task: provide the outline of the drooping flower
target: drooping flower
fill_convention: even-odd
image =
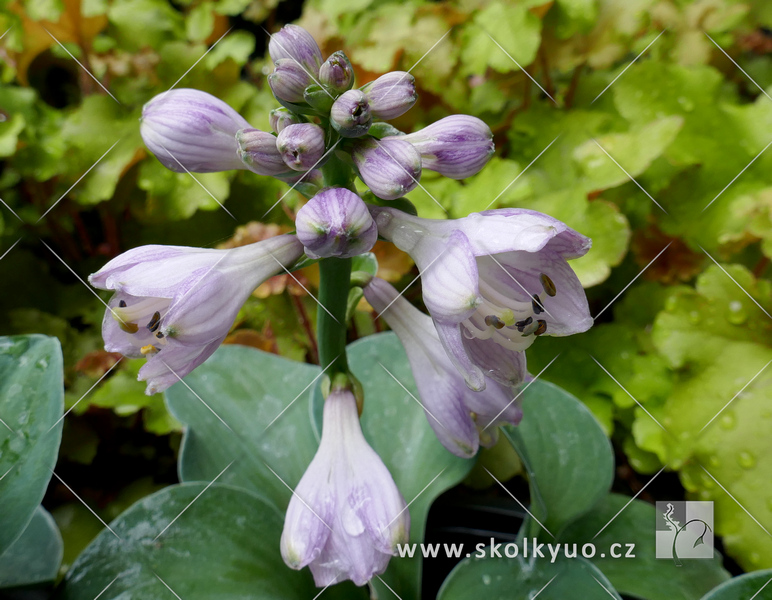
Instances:
[[[294,235],[281,235],[256,243],[225,250],[153,245],[138,247],[121,254],[88,278],[90,283],[96,288],[115,291],[104,317],[102,330],[106,350],[137,358],[145,356],[149,361],[139,371],[139,380],[148,381],[147,393],[152,394],[166,389],[206,360],[216,349],[227,335],[240,308],[257,286],[302,256],[303,247]]]
[[[396,118],[407,112],[415,104],[417,97],[415,86],[415,78],[407,72],[396,71],[387,73],[360,88],[366,95],[372,115],[375,119],[388,120]]]
[[[192,89],[173,89],[156,96],[144,105],[141,118],[140,133],[146,146],[166,168],[176,172],[189,172],[205,173],[246,168],[239,158],[235,135],[239,130],[251,127],[248,122],[226,103],[208,93]]]
[[[421,157],[412,145],[398,137],[392,137],[379,140],[370,137],[354,142],[351,155],[361,178],[375,195],[386,200],[393,200],[405,195],[418,185],[421,175]]]
[[[272,35],[269,42],[269,55],[275,64],[280,60],[290,60],[300,65],[311,75],[315,78],[319,71],[322,61],[321,50],[311,34],[299,26],[290,24],[285,26],[278,32]]]
[[[356,400],[352,392],[344,389],[334,389],[325,401],[322,437],[317,453],[296,488],[287,510],[281,541],[281,553],[286,564],[295,570],[310,566],[317,586],[323,587],[348,579],[361,586],[385,570],[398,544],[407,543],[410,519],[406,504],[386,466],[364,438],[360,424]]]
[[[552,217],[527,209],[501,209],[472,214],[465,218],[453,220],[434,220],[415,217],[394,209],[370,206],[380,234],[412,257],[421,273],[424,300],[446,352],[471,389],[482,390],[486,386],[485,374],[506,384],[508,378],[494,359],[500,349],[523,351],[540,335],[566,336],[588,330],[593,323],[583,288],[566,260],[583,256],[591,247],[591,240]]]
[[[338,97],[332,105],[330,112],[330,122],[335,130],[343,137],[350,138],[360,137],[366,134],[372,122],[372,115],[365,94],[360,90],[349,90]]]
[[[322,258],[333,257],[346,258],[358,255],[371,250],[377,239],[377,228],[365,204],[358,195],[345,188],[329,188],[317,194],[297,212],[295,225],[298,238],[304,246],[306,254],[312,258]]]
[[[316,165],[324,155],[325,149],[325,132],[320,126],[309,123],[288,125],[279,133],[276,139],[276,146],[285,164],[293,170],[298,171],[307,171]]]
[[[471,391],[448,357],[429,316],[422,313],[405,299],[388,283],[375,277],[364,290],[366,299],[398,336],[406,352],[426,416],[438,439],[451,453],[467,458],[475,455],[480,443],[487,446],[495,442],[498,423],[518,424],[522,416],[522,411],[512,390],[524,381],[526,374],[526,361],[524,353],[499,347],[493,359],[507,384],[503,385],[497,381],[489,381],[485,391]]]
[[[453,115],[444,118],[418,131],[398,138],[412,143],[421,155],[423,168],[438,172],[447,177],[454,179],[461,179],[474,175],[482,169],[494,153],[495,148],[491,130],[481,119],[467,115]]]

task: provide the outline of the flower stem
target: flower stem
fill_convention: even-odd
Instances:
[[[348,369],[346,353],[346,312],[352,259],[328,258],[319,262],[320,274],[319,299],[320,306],[317,318],[317,336],[320,364],[324,370],[332,364],[327,374],[332,377],[337,373],[347,373]]]

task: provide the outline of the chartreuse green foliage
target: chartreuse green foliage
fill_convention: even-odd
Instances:
[[[62,557],[61,537],[50,515],[39,506],[51,477],[61,438],[62,425],[59,420],[63,411],[62,358],[58,340],[41,335],[0,337],[0,399],[2,426],[0,433],[0,505],[0,588],[43,583],[55,579]]]
[[[517,559],[501,557],[505,550],[498,548],[498,555],[484,557],[482,551],[458,565],[446,581],[440,594],[441,600],[464,599],[481,586],[495,598],[526,597],[537,593],[555,576],[555,585],[550,584],[543,592],[549,598],[584,597],[590,598],[619,597],[613,590],[647,600],[669,600],[674,597],[697,600],[705,593],[728,578],[717,552],[714,561],[690,561],[682,568],[672,562],[655,559],[655,511],[650,504],[609,493],[614,465],[613,452],[604,432],[587,408],[575,397],[552,384],[535,381],[523,391],[523,423],[516,428],[508,427],[503,431],[520,456],[528,474],[531,500],[530,515],[523,525],[519,540],[538,538],[545,558],[525,558],[521,543]],[[578,559],[566,559],[561,552],[553,562],[546,546],[550,544],[576,544]],[[611,546],[619,543],[616,553],[625,554],[633,544],[634,559],[612,558]],[[596,554],[588,559],[581,558],[581,550],[586,543],[595,544]]]

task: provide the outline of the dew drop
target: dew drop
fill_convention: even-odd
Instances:
[[[740,466],[746,469],[750,469],[754,467],[756,463],[756,459],[750,452],[744,451],[739,454],[738,458],[738,462]]]
[[[736,417],[734,412],[728,409],[725,414],[720,417],[719,422],[722,429],[729,430],[734,429],[736,425]]]
[[[744,308],[742,303],[738,301],[732,301],[729,305],[729,311],[727,317],[730,323],[736,325],[740,325],[746,322],[748,316]]]

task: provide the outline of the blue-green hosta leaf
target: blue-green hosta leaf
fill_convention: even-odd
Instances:
[[[291,489],[297,484],[318,447],[318,438],[310,419],[309,405],[314,383],[320,375],[319,367],[285,359],[276,355],[238,345],[227,345],[220,348],[207,362],[165,393],[171,414],[187,426],[182,446],[179,467],[181,481],[212,481],[227,465],[232,464],[219,480],[259,493],[283,510],[291,497]]]
[[[676,566],[672,560],[656,559],[655,554],[655,508],[651,504],[636,500],[626,506],[631,498],[616,494],[610,494],[598,505],[581,519],[569,526],[561,538],[561,542],[578,544],[593,543],[598,551],[590,561],[604,573],[619,592],[647,600],[671,600],[675,598],[686,600],[698,600],[704,593],[728,579],[729,575],[721,565],[721,555],[716,551],[714,560],[684,560],[682,566]]]
[[[727,581],[713,590],[707,593],[701,600],[743,600],[753,598],[758,598],[758,600],[765,600],[768,596],[769,585],[772,580],[772,569],[760,571],[745,574]]]
[[[530,561],[519,558],[469,558],[461,562],[444,581],[437,600],[466,600],[483,596],[488,600],[525,600],[537,597],[541,600],[565,600],[570,597],[585,600],[606,600],[610,598],[621,599],[603,573],[583,558],[571,559],[558,559],[554,564],[548,556]]]
[[[238,488],[217,484],[189,483],[168,487],[139,501],[111,523],[111,531],[104,529],[79,557],[67,575],[58,596],[59,600],[92,600],[104,591],[107,598],[130,597],[134,600],[156,600],[167,596],[198,600],[234,600],[248,598],[258,600],[307,600],[318,594],[309,571],[295,572],[284,565],[278,548],[282,527],[282,514],[269,502],[257,495]]]
[[[63,373],[61,349],[58,339],[39,335],[0,337],[0,418],[3,422],[0,426],[0,504],[0,555],[13,544],[26,528],[42,499],[51,477],[61,439],[62,423],[59,419],[63,410]]]
[[[36,585],[54,581],[58,573],[63,554],[63,547],[62,538],[54,520],[50,514],[40,506],[35,512],[32,519],[22,534],[10,548],[0,556],[0,588],[16,587]]]
[[[578,399],[553,384],[537,380],[529,385],[523,394],[523,420],[517,428],[507,427],[503,430],[520,455],[529,474],[533,514],[553,536],[558,536],[564,528],[590,510],[608,493],[613,477],[613,453],[606,434],[592,414]],[[531,534],[549,537],[536,524],[532,523]]]

